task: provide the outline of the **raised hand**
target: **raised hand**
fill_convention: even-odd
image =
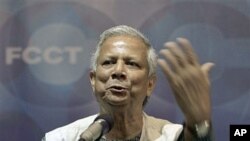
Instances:
[[[163,59],[157,59],[159,65],[162,69],[165,74],[174,94],[176,100],[181,109],[185,116],[187,124],[192,125],[198,123],[202,121],[211,119],[211,115],[210,92],[210,83],[208,74],[210,70],[214,64],[210,62],[201,65],[198,60],[197,56],[194,52],[190,43],[187,39],[181,38],[177,38],[177,42],[167,42],[164,46],[166,47],[159,52],[163,55]]]

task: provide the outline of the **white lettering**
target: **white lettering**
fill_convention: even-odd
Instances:
[[[60,48],[56,47],[52,47],[50,48],[49,48],[45,50],[43,55],[44,57],[44,59],[47,63],[52,64],[58,64],[62,62],[63,61],[62,54],[62,50]]]
[[[12,64],[14,59],[20,59],[21,57],[20,53],[22,49],[21,47],[8,47],[10,48],[6,48],[6,52],[5,61],[7,65],[11,65]]]
[[[44,62],[50,64],[58,64],[63,62],[67,62],[70,64],[76,64],[77,62],[77,56],[82,50],[82,48],[80,47],[67,47],[63,48],[57,47],[53,47],[47,48],[43,50],[38,47],[29,47],[25,48],[17,47],[7,47],[5,51],[5,61],[6,65],[11,65],[13,64],[15,60],[20,60],[27,64],[32,64],[30,65],[38,64]]]
[[[240,129],[242,130],[236,129],[234,135],[235,136],[242,136],[247,133],[247,130],[245,129]]]
[[[241,136],[239,129],[236,129],[235,134],[234,132],[234,136]]]
[[[247,130],[245,129],[241,129],[242,136],[247,133]]]
[[[82,51],[82,48],[78,47],[79,48],[74,47],[76,48],[72,47],[67,47],[69,48],[65,48],[65,51],[69,53],[69,62],[72,64],[76,64],[77,60],[77,53]]]
[[[39,64],[37,63],[41,62],[42,59],[41,58],[39,55],[41,54],[41,50],[39,48],[35,47],[28,47],[23,51],[22,56],[22,58],[25,63],[30,64]]]

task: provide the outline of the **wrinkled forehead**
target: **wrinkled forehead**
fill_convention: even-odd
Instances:
[[[122,58],[128,60],[133,60],[145,65],[146,66],[148,66],[147,55],[148,48],[145,45],[140,39],[132,37],[116,36],[117,37],[110,38],[103,43],[105,44],[102,45],[98,59],[98,61],[102,60],[106,58]]]

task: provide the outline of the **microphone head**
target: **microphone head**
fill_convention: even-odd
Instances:
[[[101,115],[97,116],[92,124],[80,135],[80,139],[77,141],[88,141],[99,140],[102,136],[103,135],[109,132],[112,128],[114,124],[114,122],[113,118],[109,115],[108,115],[104,114],[106,115]]]
[[[103,133],[101,134],[105,134],[109,132],[112,128],[114,124],[114,119],[112,118],[113,117],[107,114],[104,114],[97,116],[94,121],[103,120],[106,122],[101,122],[101,123],[103,127]]]

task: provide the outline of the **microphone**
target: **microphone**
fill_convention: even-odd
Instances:
[[[114,124],[114,121],[112,117],[108,115],[104,114],[106,115],[100,115],[97,117],[96,118],[92,124],[80,135],[80,139],[77,141],[94,141],[98,139],[104,134],[108,133],[112,128]]]

